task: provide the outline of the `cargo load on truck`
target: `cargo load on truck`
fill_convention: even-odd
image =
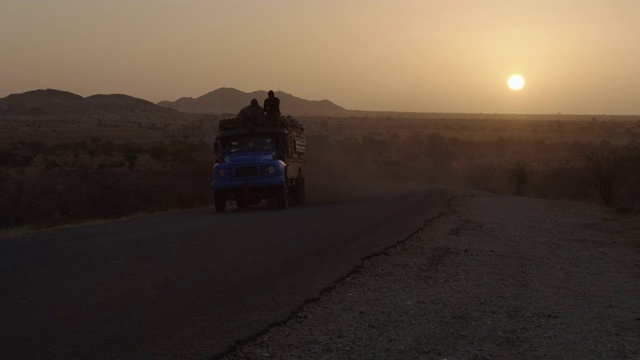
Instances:
[[[291,205],[304,205],[306,196],[305,189],[304,156],[306,149],[303,124],[297,120],[288,116],[267,122],[250,122],[241,117],[219,120],[219,133],[214,142],[214,153],[216,157],[214,168],[212,187],[214,191],[216,212],[225,212],[228,203],[235,203],[236,207],[241,209],[260,204],[270,199],[276,199],[278,208],[283,209]]]

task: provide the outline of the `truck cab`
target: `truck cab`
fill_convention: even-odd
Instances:
[[[279,209],[284,209],[290,205],[301,205],[305,204],[304,155],[306,148],[303,125],[294,119],[282,117],[276,124],[268,124],[248,125],[237,119],[220,120],[219,133],[214,144],[214,152],[216,159],[213,170],[213,180],[211,185],[214,191],[215,206],[216,212],[225,212],[228,202],[234,202],[239,209],[261,204],[265,200],[275,197]]]

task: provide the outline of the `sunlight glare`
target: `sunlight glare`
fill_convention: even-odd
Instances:
[[[525,80],[522,76],[518,74],[515,74],[510,76],[508,80],[508,84],[509,88],[515,91],[517,91],[523,88],[525,84]]]

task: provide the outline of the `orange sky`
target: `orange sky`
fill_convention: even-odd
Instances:
[[[156,102],[186,96],[197,97],[220,87],[234,87],[243,91],[278,89],[309,100],[328,99],[348,109],[439,112],[619,114],[640,114],[640,1],[634,0],[421,0],[391,1],[333,0],[311,1],[285,0],[58,0],[54,1],[0,0],[0,96],[42,88],[55,88],[86,96],[98,93],[123,93]],[[527,83],[518,93],[507,88],[507,77],[513,73],[522,73]]]

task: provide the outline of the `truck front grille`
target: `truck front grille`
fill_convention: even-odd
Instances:
[[[234,176],[237,177],[241,177],[258,176],[259,174],[259,167],[257,166],[245,166],[241,167],[235,167],[234,170]]]

